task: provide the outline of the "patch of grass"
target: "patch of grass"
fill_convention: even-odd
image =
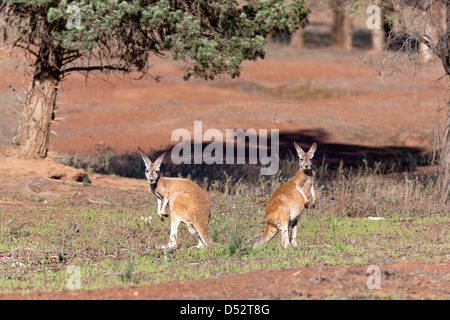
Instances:
[[[335,88],[324,88],[323,84],[319,85],[308,83],[299,85],[298,83],[270,85],[263,85],[255,82],[243,81],[236,81],[218,82],[216,85],[222,88],[236,91],[246,93],[261,95],[290,100],[307,100],[324,99],[346,95],[354,95],[353,93],[349,93],[348,90],[339,90]]]
[[[282,249],[280,234],[267,244],[256,249],[251,248],[252,239],[263,231],[265,222],[265,204],[275,189],[296,171],[297,163],[293,160],[282,163],[282,172],[272,177],[263,177],[247,172],[248,179],[236,179],[237,175],[222,172],[216,180],[196,180],[202,187],[214,194],[211,198],[211,210],[210,233],[215,245],[206,249],[194,249],[199,237],[190,234],[182,223],[178,233],[180,248],[173,250],[160,249],[169,240],[170,222],[154,218],[149,224],[140,217],[155,214],[156,202],[146,191],[129,193],[119,189],[101,188],[103,199],[107,199],[109,204],[77,203],[69,193],[45,206],[32,201],[27,207],[0,207],[0,292],[67,290],[67,266],[78,266],[81,271],[81,288],[88,289],[117,286],[131,283],[142,285],[168,281],[201,279],[251,271],[326,264],[349,265],[380,264],[402,261],[448,262],[450,248],[447,231],[450,227],[449,206],[439,201],[436,192],[435,178],[428,174],[416,174],[412,171],[382,175],[390,166],[383,168],[379,165],[350,168],[338,167],[333,169],[323,166],[317,169],[316,192],[318,196],[318,207],[304,211],[298,222],[298,248]],[[381,220],[369,220],[373,216],[385,218]],[[194,172],[199,177],[206,172]],[[6,200],[13,195],[3,194]]]
[[[134,263],[134,258],[132,258],[132,259],[126,262],[124,267],[123,265],[122,268],[118,267],[116,268],[116,272],[120,280],[124,283],[131,283],[132,281],[133,271],[135,266]]]

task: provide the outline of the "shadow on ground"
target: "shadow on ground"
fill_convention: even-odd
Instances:
[[[429,157],[423,149],[397,146],[374,147],[361,145],[344,144],[327,142],[329,134],[322,129],[310,129],[294,132],[279,132],[278,148],[276,148],[277,139],[269,132],[267,142],[263,144],[268,148],[263,151],[271,158],[274,150],[279,153],[280,163],[280,169],[283,173],[282,176],[288,177],[297,170],[295,166],[296,154],[293,142],[297,142],[306,152],[315,141],[318,146],[314,159],[315,167],[324,169],[333,170],[340,166],[345,168],[378,167],[379,173],[387,173],[411,171],[416,167],[429,164]],[[237,158],[231,163],[225,161],[226,153],[225,143],[227,139],[222,140],[224,164],[194,164],[194,151],[196,147],[203,152],[212,142],[204,142],[200,145],[186,144],[184,150],[190,150],[191,156],[191,163],[182,163],[177,165],[172,162],[172,156],[177,156],[171,152],[177,144],[163,150],[143,150],[153,162],[161,153],[166,152],[163,171],[166,176],[180,176],[202,181],[206,179],[210,181],[223,179],[225,177],[239,177],[243,180],[254,181],[259,179],[261,164],[249,164],[248,158],[250,150],[257,151],[258,159],[262,148],[258,148],[260,136],[253,136],[245,139],[245,164],[237,164]],[[104,174],[113,174],[126,177],[144,178],[144,164],[139,150],[134,153],[117,154],[109,147],[103,146],[98,149],[96,154],[91,156],[66,156],[60,161],[64,164]],[[235,143],[234,154],[238,153]],[[252,140],[258,143],[248,143]],[[184,151],[178,153],[183,156]],[[290,164],[290,169],[286,168]],[[215,152],[210,153],[214,156]]]

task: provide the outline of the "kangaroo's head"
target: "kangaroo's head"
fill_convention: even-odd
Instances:
[[[143,154],[142,155],[146,168],[145,173],[146,178],[149,184],[156,184],[160,177],[160,168],[163,158],[164,160],[165,153],[163,153],[153,164],[151,161],[148,157]]]
[[[302,148],[294,142],[294,145],[296,150],[299,157],[299,163],[300,169],[307,170],[311,169],[312,161],[312,159],[317,148],[317,144],[315,143],[314,142],[308,152],[304,152]]]

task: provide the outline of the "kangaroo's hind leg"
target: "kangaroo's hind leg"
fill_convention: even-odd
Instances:
[[[199,237],[199,242],[197,246],[195,247],[200,248],[210,246],[214,243],[213,242],[211,238],[209,233],[208,226],[206,225],[200,225],[198,224],[193,226]]]
[[[292,223],[292,227],[290,239],[290,245],[294,247],[297,247],[297,229],[298,219],[297,219]]]
[[[281,237],[281,244],[283,248],[287,248],[290,244],[289,237],[289,223],[288,221],[284,221],[281,225],[281,229],[280,229],[282,234]]]
[[[167,246],[162,246],[163,250],[164,249],[168,248],[169,249],[178,247],[177,246],[177,232],[179,224],[181,221],[181,220],[176,213],[177,212],[172,212],[171,219],[171,226],[170,237],[169,242]]]
[[[187,225],[187,227],[189,231],[189,233],[193,235],[194,234],[198,233],[194,225]],[[202,241],[200,235],[199,236],[199,242],[197,246],[193,246],[198,249],[199,248],[201,248],[206,247]]]

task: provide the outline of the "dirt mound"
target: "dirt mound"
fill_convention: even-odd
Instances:
[[[6,157],[0,160],[0,171],[2,176],[6,175],[7,176],[13,175],[22,176],[40,176],[49,179],[53,179],[65,181],[80,182],[87,181],[88,175],[86,171],[82,169],[78,169],[62,165],[57,163],[51,159],[34,160],[10,158],[11,157]]]
[[[19,180],[22,187],[27,191],[37,193],[45,192],[57,187],[51,187],[49,181],[62,181],[66,182],[90,184],[97,186],[101,185],[119,188],[132,189],[137,189],[144,190],[147,186],[145,179],[138,179],[124,178],[116,176],[108,176],[97,174],[88,174],[84,169],[78,169],[60,164],[49,158],[41,160],[27,159],[18,159],[6,157],[0,159],[0,175],[5,182]]]

